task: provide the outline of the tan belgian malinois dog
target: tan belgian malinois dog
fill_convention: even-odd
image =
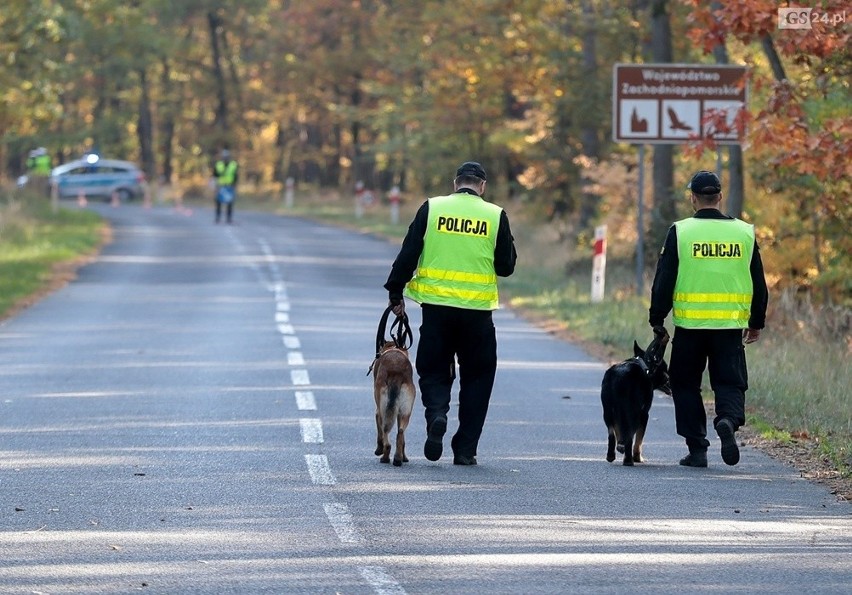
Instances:
[[[404,433],[409,423],[416,396],[412,367],[407,350],[414,340],[405,314],[395,319],[390,332],[391,340],[386,340],[384,336],[387,319],[392,308],[388,307],[383,314],[377,335],[376,356],[368,372],[372,371],[374,383],[374,395],[376,407],[377,446],[375,453],[382,463],[389,463],[391,446],[389,435],[395,423],[397,427],[396,444],[393,460],[393,466],[401,466],[403,462],[409,462],[405,452],[405,442]]]

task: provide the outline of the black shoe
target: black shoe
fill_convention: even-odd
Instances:
[[[739,449],[736,440],[734,426],[733,422],[727,418],[723,418],[716,423],[715,428],[721,442],[721,455],[723,460],[726,464],[731,466],[735,465],[739,462],[740,456]]]
[[[453,465],[462,465],[466,466],[477,465],[477,461],[475,456],[471,456],[461,455],[454,455]]]
[[[708,466],[707,456],[706,451],[702,450],[698,451],[692,451],[686,456],[681,459],[678,463],[682,466],[705,468]]]
[[[424,447],[424,456],[431,461],[436,461],[440,459],[443,449],[442,439],[447,429],[447,418],[444,416],[439,416],[432,421],[427,430],[427,438]]]

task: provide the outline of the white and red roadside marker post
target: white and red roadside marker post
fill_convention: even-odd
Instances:
[[[293,177],[287,177],[285,183],[285,192],[284,196],[285,202],[285,207],[289,209],[293,208],[294,204],[294,197],[295,181]]]
[[[607,225],[602,225],[595,228],[595,238],[592,268],[591,299],[591,303],[599,303],[603,301],[605,289],[606,249],[606,237]]]
[[[399,224],[401,194],[399,186],[394,185],[388,193],[388,199],[390,203],[390,214],[391,224],[395,225]]]

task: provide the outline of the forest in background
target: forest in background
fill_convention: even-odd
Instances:
[[[57,165],[93,149],[105,156],[138,161],[152,182],[187,188],[206,179],[217,151],[227,146],[242,164],[242,183],[276,193],[289,176],[301,187],[350,193],[358,180],[380,193],[397,184],[412,201],[446,189],[457,162],[471,158],[486,163],[493,195],[560,227],[565,250],[588,256],[594,225],[607,222],[614,236],[635,242],[637,148],[611,142],[612,67],[617,63],[732,63],[750,67],[748,135],[743,147],[657,145],[647,151],[648,255],[655,254],[670,223],[687,214],[683,187],[693,171],[723,165],[727,212],[755,222],[771,286],[826,305],[852,305],[852,240],[848,231],[852,213],[852,139],[850,23],[816,20],[810,30],[778,29],[777,1],[592,0],[5,0],[0,22],[0,177],[10,180],[24,171],[28,150],[44,145]],[[845,14],[842,1],[807,2],[823,14]],[[620,242],[628,257],[635,244]]]

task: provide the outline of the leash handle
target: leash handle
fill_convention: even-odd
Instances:
[[[377,331],[376,342],[376,357],[378,357],[382,348],[386,331],[388,317],[392,311],[392,306],[388,305],[381,316]]]
[[[407,314],[403,313],[403,316],[397,316],[391,325],[390,332],[390,336],[396,346],[403,349],[407,349],[413,345],[413,334],[410,328]],[[385,337],[387,329],[387,321],[394,307],[390,305],[384,310],[378,326],[376,340],[376,356],[378,356],[385,341]]]
[[[413,334],[410,327],[407,314],[403,312],[402,316],[398,316],[392,324],[390,331],[390,336],[398,348],[407,349],[413,345]],[[394,333],[394,329],[396,329],[396,334]]]

